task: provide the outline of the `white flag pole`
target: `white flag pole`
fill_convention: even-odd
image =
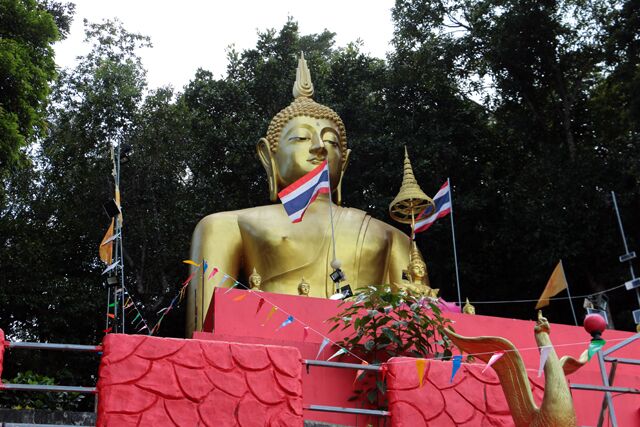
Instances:
[[[451,207],[450,210],[451,210],[450,214],[451,222],[452,237],[454,258],[457,288],[459,307],[462,307],[460,286],[458,266],[456,246],[455,232],[454,225],[453,212],[452,189],[449,178],[447,178],[447,182],[449,190],[449,195]]]

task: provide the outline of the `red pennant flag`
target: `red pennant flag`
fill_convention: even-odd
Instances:
[[[195,272],[193,273],[183,282],[181,286],[185,286],[191,281],[195,274]]]
[[[265,302],[264,298],[260,297],[259,296],[259,300],[256,312],[256,316],[261,309]]]
[[[115,319],[115,314],[109,313],[108,312],[107,316],[112,319]]]
[[[309,331],[309,327],[307,326],[305,326],[303,330],[303,342],[306,341],[307,336],[308,338]]]
[[[112,331],[112,327],[110,327],[104,330],[102,331],[106,334],[110,333]]]
[[[355,384],[358,379],[364,372],[364,370],[362,369],[359,370],[358,369],[353,383],[355,386]],[[362,361],[361,365],[368,365],[369,363],[365,361]],[[384,382],[384,379],[383,380]]]

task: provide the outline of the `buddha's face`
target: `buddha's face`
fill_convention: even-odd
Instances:
[[[310,290],[310,285],[306,283],[301,283],[298,288],[300,296],[301,295],[308,295]]]
[[[411,275],[414,279],[421,279],[425,277],[426,271],[426,266],[423,262],[417,261],[415,261],[411,263],[409,267],[409,271]]]
[[[249,283],[250,281],[251,288],[259,288],[261,284],[261,277],[257,276],[250,276]]]
[[[328,160],[330,172],[331,187],[335,189],[340,178],[340,172],[342,165],[342,158],[338,127],[329,119],[316,119],[304,116],[292,118],[283,129],[280,138],[277,150],[275,154],[275,160],[278,172],[278,185],[281,190],[314,169],[319,164],[326,159]]]
[[[464,313],[472,315],[475,315],[475,308],[470,306],[465,306],[463,312],[464,310]]]

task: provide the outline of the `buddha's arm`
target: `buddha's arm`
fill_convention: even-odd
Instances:
[[[191,259],[199,263],[204,260],[209,264],[204,276],[204,290],[203,286],[203,275],[195,275],[189,286],[189,297],[187,317],[187,329],[188,335],[195,330],[202,330],[202,326],[207,320],[206,316],[213,293],[214,288],[219,285],[225,273],[234,279],[227,279],[222,287],[230,287],[238,276],[240,269],[242,254],[242,241],[238,225],[237,214],[230,212],[210,215],[202,219],[196,227],[193,234],[191,248]],[[210,275],[215,267],[220,271],[209,279]],[[193,272],[196,267],[191,267]]]

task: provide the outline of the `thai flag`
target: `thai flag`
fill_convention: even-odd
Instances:
[[[449,182],[447,180],[441,187],[433,199],[435,206],[435,212],[427,218],[420,220],[420,218],[424,215],[424,211],[418,218],[418,220],[415,225],[415,233],[427,230],[437,219],[445,216],[451,212],[451,202]]]
[[[300,222],[307,208],[316,198],[319,193],[330,193],[329,170],[327,160],[325,160],[314,169],[278,193],[278,195],[289,217],[293,223]]]

